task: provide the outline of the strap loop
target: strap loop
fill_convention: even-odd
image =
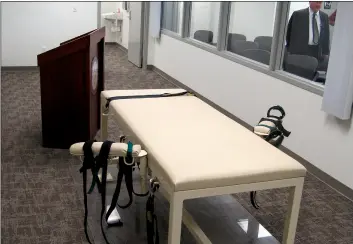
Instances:
[[[87,224],[88,220],[88,215],[87,196],[86,190],[87,174],[87,169],[91,168],[94,164],[94,160],[93,153],[91,149],[92,146],[95,141],[96,140],[92,140],[84,143],[83,148],[84,153],[84,157],[83,164],[80,170],[83,176],[83,184],[84,204],[85,213],[84,218],[84,230],[87,241],[91,244],[92,244],[88,235],[88,229]]]
[[[132,156],[132,151],[133,145],[129,140],[128,145],[127,154],[125,158],[124,156],[124,163],[129,166],[134,165],[135,163],[135,161],[133,157]]]
[[[99,165],[102,169],[102,178],[101,197],[101,208],[101,221],[100,219],[101,230],[104,238],[107,244],[109,244],[109,241],[108,241],[103,228],[103,218],[105,210],[106,194],[106,187],[107,171],[108,159],[111,146],[114,143],[111,141],[104,141],[101,147],[99,154],[97,158]]]
[[[269,109],[267,113],[267,117],[273,117],[278,119],[281,120],[285,117],[285,112],[283,108],[281,106],[277,105],[275,106],[274,106],[270,108]],[[279,116],[271,115],[271,112],[272,110],[276,110],[280,112],[281,114],[281,116],[277,117]]]

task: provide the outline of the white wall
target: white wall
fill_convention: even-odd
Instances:
[[[219,17],[220,7],[220,3],[218,2],[193,2],[192,7],[191,24],[190,33],[192,37],[197,30],[209,30],[213,32],[213,42],[216,43],[217,41],[218,31]]]
[[[150,4],[149,17],[149,28],[148,33],[149,31],[148,40],[148,47],[147,64],[153,64],[154,62],[154,51],[155,43],[158,42],[158,38],[160,33],[162,20],[161,22],[162,3],[160,2],[151,2]],[[179,8],[180,6],[182,4],[179,4]]]
[[[165,35],[162,35],[160,42],[155,42],[153,61],[155,66],[225,109],[250,125],[255,125],[261,117],[265,115],[269,107],[278,104],[284,107],[286,115],[283,126],[292,132],[291,136],[283,141],[285,146],[311,163],[349,187],[353,189],[353,180],[352,176],[353,168],[353,133],[352,122],[341,122],[325,114],[321,109],[322,97],[236,63]]]
[[[191,24],[191,28],[193,31],[200,30],[208,30],[210,27],[210,23],[211,19],[210,18],[211,14],[210,10],[211,6],[211,2],[193,2],[192,5]]]
[[[0,68],[2,65],[2,38],[3,40],[2,35],[2,33],[1,35],[2,31],[2,2],[0,2]],[[0,78],[1,76],[1,67],[0,69]],[[0,96],[0,101],[1,99],[1,94]],[[0,80],[1,82],[1,78]],[[1,121],[0,123],[1,125]]]
[[[2,30],[1,36],[2,40],[2,66],[37,66],[37,55],[43,52],[45,46],[47,50],[57,47],[61,42],[97,28],[97,2],[4,2],[2,5],[2,14],[1,18]],[[73,12],[74,6],[78,12]]]
[[[242,34],[246,36],[248,41],[253,41],[258,36],[273,36],[274,18],[275,16],[276,2],[232,2],[230,20],[229,33],[235,33]]]
[[[192,5],[191,24],[192,35],[195,31],[200,30],[209,30],[211,23],[210,25],[211,17],[210,19],[211,13],[211,2],[193,2]]]
[[[101,13],[116,12],[118,8],[121,5],[120,2],[101,2]]]
[[[213,33],[213,43],[217,43],[218,39],[218,35],[219,21],[220,15],[219,17],[220,9],[220,2],[211,2],[211,7],[210,11],[211,11],[210,29]]]

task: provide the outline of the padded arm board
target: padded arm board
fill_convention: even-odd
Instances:
[[[109,155],[117,157],[118,156],[126,156],[128,147],[129,146],[125,143],[113,143],[110,149],[110,151]],[[69,150],[70,150],[70,154],[77,156],[82,156],[84,155],[83,148],[84,142],[79,142],[81,143],[76,143],[72,145],[71,146]],[[98,154],[100,151],[103,142],[94,142],[92,146],[92,150],[94,154]],[[134,157],[138,157],[141,151],[141,146],[139,145],[133,145],[132,150],[132,156]]]
[[[173,191],[178,191],[217,187],[260,182],[301,177],[305,176],[307,170],[300,163],[271,145],[261,138],[196,97],[192,96],[147,99],[115,100],[111,102],[109,110],[125,133],[134,136],[149,154],[148,162],[161,172],[160,176],[174,187]],[[174,91],[170,89],[161,89],[155,90],[150,89],[146,90],[125,90],[103,91],[101,97],[140,94],[155,94]],[[184,90],[175,88],[175,94]]]

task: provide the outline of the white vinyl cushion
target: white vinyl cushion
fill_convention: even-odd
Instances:
[[[141,99],[115,100],[110,103],[110,111],[115,117],[125,133],[131,133],[149,154],[149,163],[162,172],[160,176],[170,183],[174,191],[178,191],[234,185],[292,178],[305,176],[306,170],[300,163],[271,145],[255,134],[224,115],[201,100],[193,96],[181,96],[165,98]],[[138,94],[158,94],[171,91],[172,90],[132,90],[106,91],[102,92],[101,97],[109,96]],[[175,89],[174,94],[184,90]]]
[[[262,122],[254,127],[254,133],[258,135],[265,136],[269,135],[271,130],[269,129],[271,128],[265,127],[267,126],[271,127],[276,127],[274,123],[270,121],[262,121]],[[267,125],[265,126],[261,126],[262,125]]]

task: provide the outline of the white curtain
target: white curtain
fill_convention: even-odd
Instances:
[[[343,120],[350,119],[351,115],[353,100],[353,2],[339,2],[338,4],[332,43],[324,93],[322,106],[322,110]]]

